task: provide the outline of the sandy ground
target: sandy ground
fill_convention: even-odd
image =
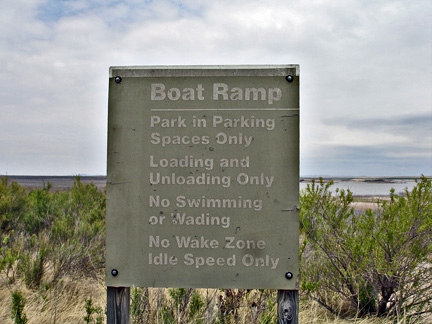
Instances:
[[[368,209],[376,210],[378,206],[378,204],[374,202],[354,202],[350,204],[354,209],[360,211],[364,211]]]
[[[355,208],[355,210],[363,212],[364,211],[368,209],[375,210],[378,208],[378,201],[387,201],[391,198],[388,196],[365,196],[357,197],[353,196],[355,200],[357,199],[358,201],[354,201],[351,205],[351,206]]]

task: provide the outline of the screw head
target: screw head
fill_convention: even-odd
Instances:
[[[291,75],[287,75],[289,76],[285,76],[287,77],[285,78],[287,82],[293,82],[294,81],[294,77]]]
[[[121,83],[122,79],[121,76],[116,76],[114,79],[115,83]]]
[[[293,274],[291,272],[287,272],[285,275],[285,278],[289,280],[291,280],[293,278]]]
[[[119,273],[117,269],[112,269],[111,272],[112,276],[116,277]]]

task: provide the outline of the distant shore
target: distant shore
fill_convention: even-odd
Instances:
[[[312,179],[316,181],[322,178],[325,183],[330,181],[337,182],[349,182],[347,181],[355,182],[378,183],[398,183],[407,181],[411,181],[416,180],[421,178],[417,176],[410,176],[388,177],[368,177],[364,177],[301,177],[299,182],[312,182]],[[432,179],[432,176],[427,177]]]
[[[77,176],[39,176],[17,175],[0,175],[0,177],[5,177],[11,181],[15,181],[22,186],[28,188],[44,188],[49,182],[54,190],[66,190],[71,188]],[[316,177],[301,177],[300,182],[308,183],[313,181],[318,181],[322,178],[324,182],[328,182],[332,181],[336,183],[341,182],[346,182],[350,181],[353,182],[376,183],[398,183],[406,181],[411,181],[420,177],[411,177],[407,176],[403,177]],[[102,190],[106,185],[106,176],[89,176],[79,176],[81,183],[92,183]]]
[[[97,189],[103,189],[106,185],[106,176],[35,176],[13,175],[9,175],[0,177],[6,177],[10,181],[14,181],[23,187],[31,189],[36,188],[43,188],[50,184],[52,189],[57,190],[66,190],[71,188],[76,178],[79,177],[81,182],[87,184],[92,183],[99,188]]]

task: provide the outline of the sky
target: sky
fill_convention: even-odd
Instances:
[[[108,84],[109,66],[299,64],[301,85],[300,96],[300,174],[326,176],[407,176],[432,175],[432,1],[426,0],[222,0],[215,1],[178,0],[0,0],[0,78],[0,175],[106,175]]]

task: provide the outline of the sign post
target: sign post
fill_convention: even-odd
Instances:
[[[285,301],[283,312],[288,319],[287,292],[298,291],[299,183],[299,67],[295,65],[274,66],[261,66],[111,67],[110,72],[108,130],[107,221],[107,247],[106,280],[110,292],[113,287],[183,287],[196,288],[279,289],[279,299]]]

